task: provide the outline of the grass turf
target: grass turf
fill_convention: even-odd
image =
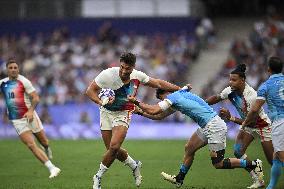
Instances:
[[[81,189],[92,188],[92,177],[97,170],[103,154],[105,150],[102,141],[98,140],[79,140],[75,141],[67,140],[50,141],[54,156],[53,163],[62,169],[62,174],[53,180],[48,179],[49,174],[46,168],[40,164],[19,140],[0,140],[0,189]],[[176,187],[161,178],[160,172],[164,171],[171,174],[177,174],[183,155],[185,140],[126,140],[123,146],[133,158],[141,160],[143,164],[142,172],[143,176],[143,182],[140,189],[170,189]],[[208,148],[205,147],[196,153],[195,160],[192,167],[186,177],[186,179],[182,188],[187,189],[241,189],[251,184],[251,180],[248,173],[244,169],[224,170],[215,170],[211,164]],[[102,189],[135,189],[134,180],[130,169],[116,160],[109,170],[104,176],[102,180]],[[253,142],[249,148],[247,153],[251,159],[261,158],[264,162],[265,180],[267,184],[270,176],[270,167],[265,159],[261,146],[258,142]],[[232,149],[233,145],[233,141],[228,141],[226,153],[225,157],[233,157]],[[278,184],[278,189],[284,188],[283,174]]]

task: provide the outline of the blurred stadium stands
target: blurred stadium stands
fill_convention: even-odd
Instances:
[[[38,109],[39,114],[46,127],[47,133],[54,138],[90,138],[99,137],[99,116],[98,107],[88,100],[83,94],[86,87],[100,71],[106,68],[118,65],[118,56],[125,51],[131,51],[137,54],[137,69],[141,70],[151,76],[167,80],[182,85],[188,82],[188,70],[194,66],[199,57],[209,49],[214,49],[214,45],[218,42],[218,30],[206,16],[214,17],[238,16],[249,15],[260,16],[264,12],[271,15],[283,6],[277,1],[213,1],[185,0],[172,1],[168,0],[144,0],[142,5],[131,0],[110,0],[106,1],[74,0],[69,1],[63,0],[37,1],[29,0],[0,1],[0,74],[0,78],[5,78],[5,61],[10,57],[15,57],[21,68],[21,73],[30,79],[41,96],[41,103]],[[226,84],[228,74],[235,65],[244,62],[249,65],[248,82],[256,87],[265,77],[265,58],[273,52],[279,54],[283,59],[283,23],[278,21],[280,16],[276,20],[263,21],[255,24],[249,40],[237,39],[232,42],[229,58],[214,79],[208,78],[210,80],[204,88],[202,93],[203,97],[220,92],[220,88]],[[185,117],[177,114],[167,119],[167,123],[153,121],[134,115],[132,122],[135,132],[130,128],[129,138],[162,137],[186,137],[196,128],[196,124],[185,123]],[[0,138],[7,137],[15,137],[16,133],[8,124],[7,117],[0,115]],[[138,98],[147,102],[155,102],[154,91],[141,88]],[[0,99],[0,114],[5,116],[5,105],[3,99]],[[226,106],[236,115],[234,108],[225,103],[214,106],[217,111],[220,106]],[[231,137],[238,127],[230,127]],[[156,131],[162,124],[164,132],[160,133]],[[226,12],[232,5],[235,11]],[[206,74],[196,74],[200,77],[206,77]],[[271,8],[270,3],[278,5]],[[178,127],[172,127],[174,123]]]

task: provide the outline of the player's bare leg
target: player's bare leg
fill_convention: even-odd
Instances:
[[[112,136],[110,141],[109,146],[106,152],[103,157],[103,159],[100,165],[100,167],[97,173],[93,178],[94,181],[93,186],[94,189],[100,189],[101,187],[101,179],[102,175],[106,172],[113,162],[116,159],[121,146],[126,136],[128,128],[124,126],[114,126],[112,130]]]
[[[181,165],[179,173],[175,176],[176,175],[171,175],[164,172],[161,173],[162,177],[166,180],[174,184],[178,187],[182,187],[181,186],[185,177],[193,162],[195,153],[197,151],[201,148],[205,146],[208,143],[199,138],[199,137],[195,132],[188,141],[185,146],[185,152],[183,160],[183,164]]]
[[[23,143],[30,149],[37,159],[41,161],[49,170],[50,171],[50,175],[49,178],[51,178],[55,177],[59,174],[61,170],[52,164],[52,163],[41,149],[36,145],[33,135],[31,131],[26,131],[19,136]]]
[[[242,130],[240,130],[237,136],[236,141],[234,147],[234,154],[236,158],[241,159],[249,160],[249,159],[245,153],[248,147],[254,139],[254,137],[250,134]],[[253,181],[253,184],[247,188],[259,188],[264,186],[264,180],[259,180],[259,178],[257,174],[255,173],[253,169],[246,167],[245,170],[247,170],[251,177]]]
[[[142,177],[140,171],[142,164],[141,162],[136,160],[136,161],[128,154],[127,150],[120,147],[120,148],[117,154],[116,159],[118,159],[118,160],[131,168],[135,181],[136,186],[140,186],[142,181]],[[101,131],[102,136],[106,149],[108,150],[109,148],[112,135],[112,131],[107,130],[105,131]]]
[[[45,153],[49,159],[52,159],[53,157],[51,149],[49,146],[49,142],[47,137],[44,131],[44,130],[39,131],[41,132],[34,133],[34,135],[37,139],[39,143],[40,143],[43,148]]]
[[[248,168],[254,171],[258,178],[258,180],[263,180],[263,172],[262,161],[258,159],[252,161],[244,159],[230,158],[224,158],[225,150],[226,149],[224,149],[216,152],[212,150],[210,154],[213,166],[217,169],[225,169],[244,168]]]

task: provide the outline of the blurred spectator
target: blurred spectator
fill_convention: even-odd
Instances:
[[[266,62],[267,58],[274,55],[278,56],[284,61],[284,22],[279,20],[274,20],[270,17],[265,21],[256,22],[253,27],[251,32],[249,35],[249,40],[239,39],[235,39],[232,43],[230,53],[228,58],[220,72],[216,76],[216,78],[205,86],[202,91],[202,96],[205,98],[213,94],[219,93],[221,89],[228,85],[228,81],[227,77],[231,70],[233,68],[238,64],[245,63],[248,68],[246,75],[247,75],[247,82],[256,89],[267,77],[266,72],[267,67]]]
[[[49,113],[48,108],[45,104],[43,107],[42,105],[42,109],[40,115],[41,116],[39,116],[43,124],[47,124],[48,125],[52,124],[52,119]]]
[[[88,112],[85,111],[81,112],[80,117],[80,118],[79,122],[82,123],[89,125],[91,125],[92,122],[89,116]]]

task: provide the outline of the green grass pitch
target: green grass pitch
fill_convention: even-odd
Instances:
[[[92,177],[97,170],[103,154],[105,150],[101,140],[80,140],[76,141],[66,140],[50,141],[54,156],[53,163],[59,166],[62,170],[62,174],[53,180],[48,179],[49,174],[46,168],[40,164],[19,140],[0,140],[0,189],[87,189],[92,189]],[[143,178],[143,182],[140,189],[173,189],[176,187],[161,179],[160,172],[164,171],[171,174],[177,174],[182,159],[185,140],[125,140],[124,146],[133,158],[141,160],[143,164],[142,170]],[[187,189],[242,189],[251,184],[251,180],[247,172],[242,169],[226,170],[215,170],[211,164],[208,148],[206,147],[197,153],[193,165],[188,174],[182,188]],[[102,189],[128,189],[135,188],[134,181],[130,169],[118,161],[116,161],[104,176],[102,180]],[[258,158],[262,159],[264,163],[265,177],[266,184],[268,183],[270,172],[270,167],[266,161],[260,145],[257,141],[250,146],[247,154],[253,159]],[[232,157],[232,153],[233,141],[228,141],[226,157]],[[283,174],[278,184],[278,189],[284,188]]]

